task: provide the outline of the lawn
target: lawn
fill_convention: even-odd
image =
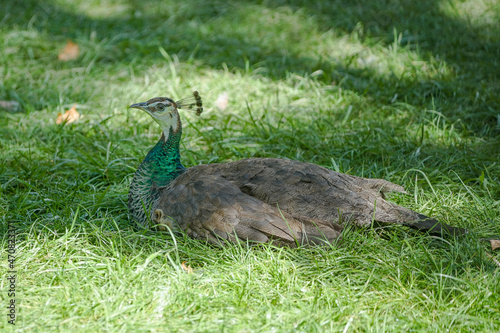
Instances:
[[[461,331],[500,332],[500,269],[491,258],[500,258],[484,239],[500,237],[500,6],[496,0],[350,1],[346,0],[180,1],[142,0],[3,1],[0,16],[0,101],[18,101],[21,110],[0,110],[1,317],[0,330],[63,332],[119,331],[124,332],[270,332]],[[342,246],[292,249],[238,244],[221,248],[180,236],[134,229],[127,216],[127,191],[135,169],[159,137],[159,129],[149,116],[126,106],[158,96],[182,98],[198,89],[206,105],[202,116],[183,112],[182,160],[185,166],[232,161],[249,157],[277,157],[309,162],[356,176],[385,179],[403,185],[409,194],[391,196],[392,201],[471,232],[466,237],[441,239],[398,226],[345,230]],[[69,39],[80,48],[76,59],[65,61],[57,59]],[[58,126],[56,118],[74,105],[80,114],[78,121]],[[15,327],[8,322],[10,300],[15,299]],[[11,232],[15,232],[14,261],[8,258]],[[9,296],[11,270],[15,270],[14,297]]]

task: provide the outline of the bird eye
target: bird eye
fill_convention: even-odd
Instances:
[[[165,109],[165,105],[163,104],[158,104],[157,107],[158,112],[159,111],[163,111]]]

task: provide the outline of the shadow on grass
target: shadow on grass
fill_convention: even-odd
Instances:
[[[235,70],[253,70],[272,79],[282,79],[293,73],[306,74],[321,70],[322,74],[315,77],[324,84],[330,84],[334,81],[364,98],[364,102],[374,110],[388,104],[397,93],[402,100],[416,108],[438,110],[453,120],[462,119],[463,126],[486,139],[497,139],[496,118],[500,109],[498,77],[500,72],[500,27],[487,23],[477,26],[459,17],[451,17],[443,12],[444,1],[427,0],[415,2],[405,0],[360,2],[344,0],[328,1],[213,1],[189,0],[181,2],[169,2],[157,0],[123,0],[121,6],[115,6],[100,13],[78,13],[67,3],[52,1],[21,0],[6,3],[5,15],[0,20],[0,29],[19,27],[36,30],[47,42],[64,42],[67,38],[105,46],[95,56],[93,71],[104,73],[115,66],[133,64],[143,69],[165,60],[157,49],[161,46],[184,62],[197,61],[203,66],[219,69],[225,65]],[[402,169],[419,168],[425,160],[427,170],[452,169],[462,179],[479,179],[485,164],[494,164],[499,147],[489,143],[486,147],[473,147],[481,151],[481,157],[468,161],[467,151],[460,151],[460,147],[445,147],[428,139],[420,157],[411,155],[420,151],[419,139],[406,138],[395,143],[390,137],[377,135],[376,127],[391,128],[393,124],[380,118],[388,114],[380,113],[368,120],[370,127],[356,128],[354,135],[330,139],[316,138],[316,146],[302,145],[298,139],[316,131],[315,125],[331,125],[332,130],[342,131],[342,115],[331,124],[321,121],[302,125],[298,128],[276,128],[274,142],[268,139],[269,133],[245,133],[256,142],[261,140],[263,148],[255,156],[282,156],[279,143],[290,141],[284,146],[300,149],[305,153],[300,159],[325,165],[333,157],[342,163],[343,155],[352,153],[345,161],[344,172],[354,168],[354,174],[360,175],[360,168],[366,177],[382,176],[380,165],[410,163]],[[248,22],[238,21],[267,10],[275,13],[269,17],[279,21],[280,13],[297,13],[299,19],[310,20],[305,26],[314,29],[317,36],[331,31],[340,36],[358,32],[360,43],[368,49],[374,43],[387,47],[394,43],[395,36],[402,35],[399,44],[418,51],[419,57],[430,63],[435,58],[444,58],[454,72],[440,80],[423,80],[409,76],[384,75],[369,67],[359,68],[350,65],[349,54],[344,54],[341,59],[318,56],[314,48],[301,53],[295,49],[284,50],[288,45],[300,43],[300,38],[307,38],[307,31],[301,26],[293,43],[287,40],[274,44],[268,40],[256,38],[244,29],[253,26]],[[40,67],[60,69],[83,65],[78,63],[47,63],[42,58]],[[30,55],[27,46],[19,51],[19,57],[30,57],[37,61],[37,51]],[[8,94],[9,90],[24,89],[18,82],[17,88],[6,82],[0,93]],[[46,88],[45,94],[57,97],[59,93],[54,86]],[[235,29],[215,29],[222,19]],[[116,180],[122,179],[128,173],[117,170]],[[464,164],[457,171],[453,159]],[[104,161],[98,161],[94,167],[98,172]],[[36,106],[41,102],[35,99],[28,102]],[[95,147],[90,145],[82,150],[94,151]],[[295,22],[285,24],[285,28],[291,28]],[[216,146],[213,142],[207,142],[207,146]],[[16,169],[10,165],[5,165],[6,169]],[[499,192],[494,190],[493,197],[497,197]],[[235,139],[245,141],[245,137]],[[78,160],[80,156],[70,156]]]
[[[45,34],[47,39],[60,41],[69,38],[106,40],[107,50],[96,58],[96,69],[123,63],[164,61],[157,49],[161,45],[171,54],[176,54],[181,61],[199,61],[204,65],[219,69],[224,65],[237,69],[266,68],[258,74],[281,80],[291,73],[304,74],[322,70],[316,78],[326,84],[339,83],[344,88],[386,105],[396,94],[407,103],[437,110],[454,120],[462,119],[477,135],[487,137],[496,136],[497,114],[500,107],[498,78],[500,71],[500,27],[492,23],[474,24],[461,17],[452,17],[444,12],[445,1],[427,0],[417,2],[405,0],[350,1],[346,0],[322,1],[291,0],[287,1],[208,1],[194,0],[184,1],[182,5],[156,0],[128,0],[104,13],[92,17],[84,13],[76,13],[68,4],[30,0],[8,2],[2,25],[11,26],[31,27]],[[341,35],[357,32],[361,43],[368,47],[375,42],[387,46],[399,38],[399,44],[417,50],[422,59],[429,62],[434,58],[444,58],[455,73],[440,80],[422,80],[417,78],[381,74],[368,67],[362,69],[350,66],[348,54],[341,59],[318,56],[313,48],[306,54],[286,49],[288,40],[282,44],[254,38],[243,30],[250,22],[240,23],[241,20],[259,10],[281,11],[300,12],[300,18],[311,19],[313,28],[320,34],[332,30]],[[234,25],[234,29],[206,31],[206,26],[221,18]],[[298,32],[296,44],[308,31]]]

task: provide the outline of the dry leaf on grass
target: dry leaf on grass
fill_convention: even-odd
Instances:
[[[68,40],[63,50],[60,51],[58,55],[58,59],[61,61],[68,61],[77,59],[79,55],[79,46],[70,40]]]
[[[10,112],[17,112],[21,110],[20,103],[19,103],[16,101],[8,101],[0,100],[0,108],[4,109]]]
[[[56,120],[56,124],[64,124],[71,123],[79,119],[80,115],[76,109],[76,104],[71,108],[72,109],[66,110],[64,114],[59,113]]]
[[[490,239],[490,243],[491,243],[492,250],[495,250],[500,248],[500,240]]]
[[[185,261],[181,263],[181,266],[185,272],[186,271],[189,274],[193,273],[193,268],[188,265],[187,266]]]

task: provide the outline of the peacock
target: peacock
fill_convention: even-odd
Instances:
[[[285,159],[271,158],[250,158],[228,163],[201,165],[186,168],[182,165],[180,155],[180,144],[182,133],[182,125],[178,110],[184,108],[196,109],[198,115],[203,111],[202,99],[195,91],[189,100],[176,101],[167,97],[157,97],[144,102],[133,104],[129,107],[145,111],[157,122],[162,131],[161,138],[146,156],[138,168],[131,183],[128,200],[130,217],[143,227],[184,232],[192,238],[205,240],[215,244],[225,244],[231,242],[265,243],[270,242],[278,246],[294,247],[306,244],[334,243],[339,240],[346,225],[367,226],[376,221],[383,224],[400,224],[438,235],[447,234],[455,235],[464,234],[465,230],[444,224],[424,215],[392,203],[385,198],[386,193],[393,192],[406,193],[403,187],[382,179],[370,179],[339,173],[314,164]]]

